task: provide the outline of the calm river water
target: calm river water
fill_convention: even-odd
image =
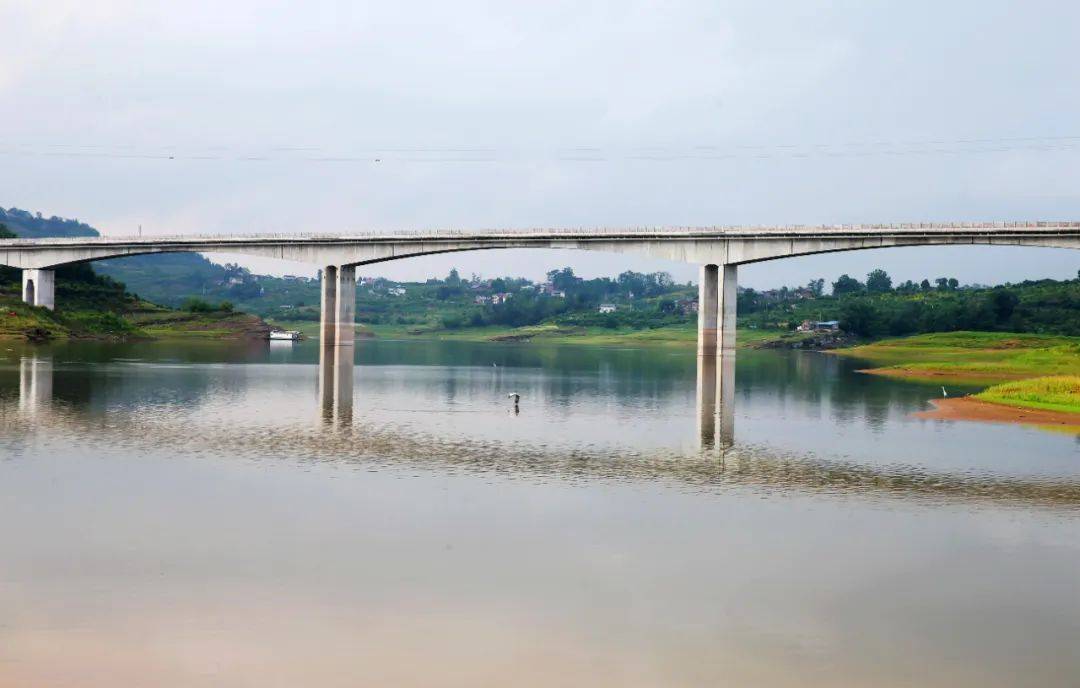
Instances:
[[[938,388],[856,374],[856,363],[815,353],[740,352],[733,449],[701,446],[693,351],[378,341],[357,343],[352,408],[328,413],[320,395],[316,344],[0,346],[0,686],[282,686],[1009,686],[1080,686],[1080,444],[1075,436],[1019,427],[912,419]],[[520,414],[511,411],[510,392],[521,393]]]

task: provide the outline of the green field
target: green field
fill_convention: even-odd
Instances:
[[[1036,378],[1006,383],[991,387],[975,396],[985,401],[1013,406],[1064,412],[1080,413],[1080,375],[1065,375]]]
[[[870,344],[836,351],[834,353],[864,360],[871,364],[873,373],[937,382],[950,381],[979,385],[1053,375],[1074,375],[1080,372],[1080,337],[1027,334],[975,332],[951,332],[885,340]]]
[[[385,339],[415,339],[487,342],[493,341],[514,342],[528,341],[603,346],[666,346],[691,348],[697,345],[697,326],[671,326],[639,329],[627,328],[579,327],[545,324],[513,328],[496,326],[448,329],[386,324],[357,324],[357,338],[374,337]],[[788,332],[777,330],[748,329],[738,331],[737,335],[739,347],[750,347],[792,335]],[[299,331],[307,337],[315,338],[319,337],[319,323],[310,321],[269,320],[270,324],[277,328]]]

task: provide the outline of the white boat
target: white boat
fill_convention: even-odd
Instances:
[[[280,340],[295,341],[300,339],[300,331],[272,330],[269,335],[269,340]]]

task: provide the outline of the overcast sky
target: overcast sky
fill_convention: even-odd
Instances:
[[[947,220],[1080,219],[1080,62],[1075,51],[1080,5],[1070,2],[739,2],[658,0],[654,2],[327,2],[0,0],[0,204],[82,219],[109,234],[213,232],[353,232],[373,229],[881,222]],[[885,267],[899,279],[951,274],[968,283],[1076,275],[1080,251],[937,248],[846,253],[746,266],[739,277],[748,286],[765,287]],[[363,272],[407,279],[443,273],[453,264],[465,273],[538,275],[565,264],[586,275],[665,269],[681,280],[696,276],[695,266],[584,252],[477,252],[387,263]],[[300,273],[302,266],[258,263],[259,270]]]

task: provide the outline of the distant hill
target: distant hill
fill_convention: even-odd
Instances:
[[[109,277],[127,286],[128,290],[156,303],[178,308],[188,296],[206,294],[208,286],[218,284],[228,279],[229,271],[198,254],[190,253],[178,253],[140,256],[92,262],[92,271]],[[81,221],[53,216],[46,218],[40,213],[34,213],[14,207],[6,210],[0,207],[0,224],[4,225],[17,236],[28,238],[63,237],[88,237],[101,236],[97,229]]]
[[[31,238],[58,237],[86,237],[99,236],[99,232],[92,227],[80,221],[52,216],[47,218],[39,213],[32,213],[14,207],[6,210],[0,206],[0,224],[6,225],[8,229],[20,237]]]

